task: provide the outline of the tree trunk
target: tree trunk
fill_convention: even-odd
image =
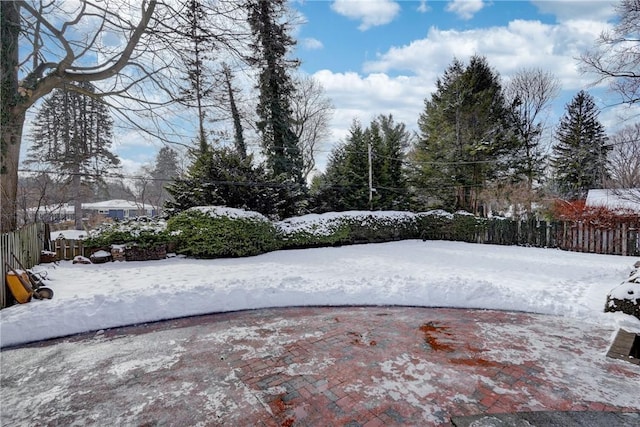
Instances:
[[[6,116],[7,122],[2,124],[2,171],[0,174],[0,203],[2,212],[0,232],[4,233],[17,229],[17,197],[18,169],[20,149],[20,144],[22,137],[23,126],[25,119],[25,113],[20,111],[12,111],[16,108],[6,111],[3,107],[3,123]]]
[[[23,127],[25,119],[25,110],[19,107],[18,82],[17,70],[19,65],[18,54],[18,40],[20,29],[20,16],[19,3],[11,2],[0,2],[1,46],[1,75],[0,79],[1,89],[0,105],[1,117],[0,123],[1,135],[0,194],[0,232],[8,232],[17,229],[17,189],[19,156]]]
[[[75,230],[83,230],[83,223],[82,219],[83,215],[82,208],[82,198],[81,178],[79,168],[76,168],[72,180],[72,187],[74,194],[74,226]]]

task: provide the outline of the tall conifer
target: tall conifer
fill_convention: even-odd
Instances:
[[[306,199],[306,187],[303,176],[303,162],[298,140],[292,126],[293,120],[290,100],[295,91],[289,71],[297,66],[298,62],[287,58],[288,50],[295,45],[295,40],[288,34],[289,29],[283,18],[285,11],[285,0],[249,0],[248,5],[248,19],[254,38],[252,45],[253,55],[250,59],[250,63],[259,69],[258,87],[260,94],[257,108],[258,120],[257,127],[262,139],[262,144],[269,171],[276,182],[280,184],[278,188],[280,201],[278,211],[284,217],[299,213],[304,207]]]
[[[26,164],[40,164],[50,171],[66,175],[71,188],[70,195],[76,210],[76,229],[82,229],[82,219],[81,208],[83,197],[87,192],[82,189],[103,182],[102,176],[120,164],[120,160],[110,149],[113,139],[112,131],[113,121],[105,104],[101,100],[90,96],[96,90],[90,82],[83,82],[72,88],[57,89],[47,98],[37,112],[30,138],[32,142],[27,154]]]
[[[607,170],[607,154],[610,148],[606,146],[607,139],[604,127],[598,120],[599,112],[591,95],[584,91],[579,91],[568,105],[556,131],[557,144],[553,148],[552,164],[554,181],[561,196],[571,199],[585,198],[589,189],[601,188],[608,175]]]

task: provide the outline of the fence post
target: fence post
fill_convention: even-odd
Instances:
[[[6,283],[6,270],[5,263],[17,269],[19,266],[12,256],[15,256],[26,269],[30,268],[39,263],[41,253],[44,248],[44,243],[47,236],[44,235],[45,227],[43,223],[32,223],[18,230],[0,235],[0,308],[6,307],[9,299],[9,295]]]

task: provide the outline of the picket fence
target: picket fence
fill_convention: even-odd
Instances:
[[[597,223],[581,221],[558,221],[550,222],[533,220],[520,222],[499,220],[490,221],[486,226],[477,231],[473,241],[480,243],[529,246],[536,247],[557,248],[570,251],[629,256],[640,256],[640,216],[639,218],[610,221],[606,223]]]
[[[561,249],[571,251],[628,256],[640,256],[640,217],[633,219],[623,219],[601,223],[565,221],[548,222],[533,220],[529,221],[489,220],[461,239],[465,241],[489,244],[514,245]],[[15,232],[1,235],[0,244],[0,269],[2,273],[0,292],[0,308],[4,308],[7,303],[8,292],[5,281],[5,261],[15,268],[18,267],[11,254],[15,255],[25,267],[29,268],[39,263],[41,251],[45,249],[56,252],[57,260],[70,260],[79,255],[88,256],[82,240],[59,239],[52,241],[47,240],[50,234],[48,224],[35,223]],[[425,236],[430,239],[452,240],[452,236],[440,235]]]
[[[48,224],[40,223],[32,223],[16,231],[0,235],[0,270],[2,273],[0,291],[0,308],[7,307],[9,292],[6,283],[7,264],[15,269],[19,269],[21,265],[14,259],[14,255],[24,267],[28,269],[40,263],[40,256],[42,251],[49,248],[49,228]]]

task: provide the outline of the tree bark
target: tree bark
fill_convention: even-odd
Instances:
[[[18,66],[18,40],[20,29],[20,13],[19,4],[14,2],[0,2],[1,48],[1,91],[0,102],[1,118],[0,122],[1,132],[0,193],[0,205],[1,209],[0,226],[0,232],[7,232],[17,228],[17,199],[18,165],[20,146],[25,115],[25,110],[20,107],[17,70]]]
[[[38,100],[66,82],[98,81],[114,77],[128,65],[136,47],[150,22],[157,4],[157,0],[142,1],[142,14],[139,22],[131,33],[130,38],[114,63],[105,68],[91,67],[84,70],[73,62],[81,57],[84,53],[76,57],[71,51],[57,63],[41,63],[26,76],[21,86],[18,81],[19,55],[18,51],[21,22],[21,8],[28,12],[42,25],[51,26],[49,22],[27,3],[14,1],[0,1],[0,26],[1,30],[0,73],[1,94],[0,99],[1,116],[0,125],[1,129],[0,190],[0,232],[8,232],[17,229],[17,188],[20,151],[23,129],[27,109]],[[55,69],[56,71],[43,76],[45,69]],[[89,51],[92,46],[87,46],[85,50]],[[64,32],[58,32],[61,38]]]

